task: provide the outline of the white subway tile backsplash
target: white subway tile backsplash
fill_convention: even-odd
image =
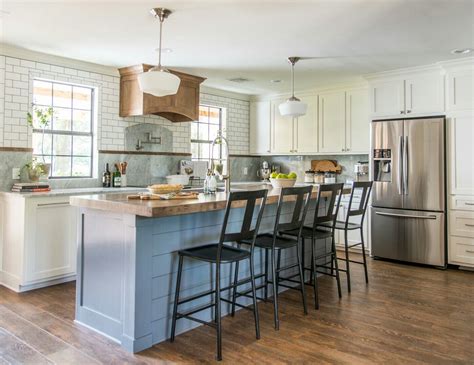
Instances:
[[[121,150],[125,148],[124,133],[126,127],[140,123],[149,123],[162,125],[169,129],[173,134],[172,152],[190,153],[190,123],[174,123],[157,116],[146,116],[123,118],[118,116],[120,79],[117,77],[27,60],[22,60],[10,57],[0,56],[0,112],[0,146],[31,147],[31,131],[26,125],[26,113],[30,107],[29,103],[32,92],[32,84],[31,79],[35,78],[55,80],[96,87],[98,98],[97,143],[100,149]],[[220,96],[201,93],[201,103],[226,108],[227,113],[226,132],[233,154],[248,154],[249,108],[249,101],[236,100]]]

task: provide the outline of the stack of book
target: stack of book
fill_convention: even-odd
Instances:
[[[31,183],[15,183],[12,187],[11,191],[14,192],[47,192],[51,190],[49,184],[47,183],[38,182],[35,182]]]

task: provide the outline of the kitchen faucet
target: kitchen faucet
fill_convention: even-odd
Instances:
[[[213,141],[211,147],[211,171],[216,172],[220,180],[225,180],[225,192],[228,193],[230,192],[230,185],[231,181],[229,151],[229,145],[227,139],[222,135],[222,131],[219,130],[216,137]],[[214,159],[214,151],[218,145],[219,157]],[[225,174],[224,173],[224,161],[227,164]],[[218,161],[217,163],[214,161]]]

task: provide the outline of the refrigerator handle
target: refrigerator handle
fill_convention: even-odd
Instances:
[[[398,149],[399,155],[397,167],[398,172],[398,191],[399,195],[403,195],[403,179],[402,181],[403,174],[402,169],[403,171],[403,136],[399,136],[399,142]]]
[[[408,138],[406,135],[405,138],[403,146],[404,151],[403,154],[403,190],[405,195],[408,195]]]
[[[428,219],[435,220],[438,218],[434,215],[423,216],[415,215],[409,215],[390,213],[378,212],[374,212],[378,215],[394,217],[409,218],[424,219]]]

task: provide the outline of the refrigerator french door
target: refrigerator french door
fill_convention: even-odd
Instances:
[[[444,117],[428,118],[410,119],[372,122],[372,148],[371,165],[374,183],[371,212],[371,235],[373,256],[438,266],[446,266],[445,221],[445,124]]]

